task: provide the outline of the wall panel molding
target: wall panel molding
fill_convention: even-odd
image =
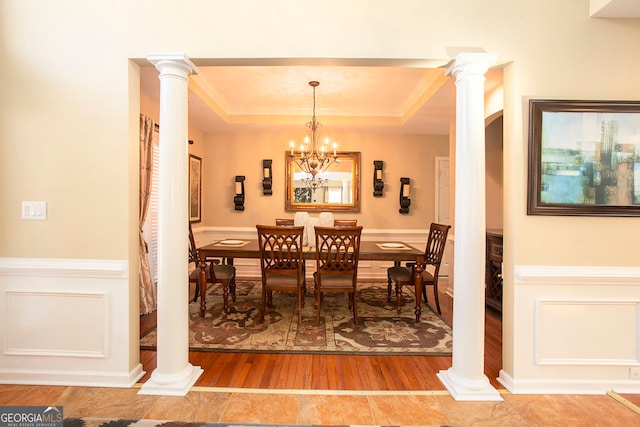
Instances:
[[[125,260],[39,259],[0,258],[0,379],[0,383],[97,386],[102,387],[131,387],[144,373],[139,358],[139,318],[130,305],[138,303],[131,301],[130,286],[137,286],[137,280],[129,280],[129,263]]]
[[[38,276],[44,277],[53,276],[78,277],[127,277],[127,262],[116,260],[94,260],[64,259],[0,258],[0,275],[15,275]]]
[[[536,300],[535,323],[535,363],[542,365],[640,365],[640,345],[638,341],[640,334],[639,328],[640,299],[632,300],[600,300],[580,298],[566,299],[557,299],[545,298]],[[610,324],[612,328],[603,328],[601,324]],[[618,325],[630,325],[630,328],[615,327]],[[613,327],[617,333],[610,333]]]
[[[632,368],[640,367],[640,268],[633,266],[513,266],[513,283],[505,282],[506,309],[512,314],[502,318],[513,323],[504,327],[513,329],[513,335],[502,338],[513,353],[511,371],[502,370],[498,379],[510,392],[517,394],[533,393],[602,394],[610,390],[632,393],[640,393],[640,380],[632,378]]]
[[[640,285],[640,267],[613,267],[591,266],[518,266],[515,270],[515,280],[520,284],[559,285],[557,284],[570,285],[590,285],[588,284],[627,285],[636,286]]]
[[[7,322],[4,355],[21,355],[83,357],[107,357],[108,353],[107,331],[110,320],[108,316],[108,297],[106,293],[53,292],[6,292],[6,313],[11,322]],[[61,313],[56,316],[47,315],[55,312]]]

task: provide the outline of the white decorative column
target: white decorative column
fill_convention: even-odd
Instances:
[[[157,366],[150,378],[141,388],[140,394],[170,395],[185,396],[203,372],[200,367],[194,367],[188,361],[189,338],[188,311],[188,188],[188,76],[198,71],[195,66],[183,53],[171,54],[153,54],[146,57],[160,72],[160,89],[159,192],[158,269],[157,346]]]
[[[454,262],[455,290],[454,294],[452,368],[439,372],[438,377],[456,400],[503,400],[484,374],[485,274],[485,236],[486,232],[485,205],[485,137],[484,114],[484,76],[490,65],[496,61],[496,55],[484,53],[460,53],[448,70],[448,74],[455,76],[457,89],[456,98],[455,205],[455,233]]]

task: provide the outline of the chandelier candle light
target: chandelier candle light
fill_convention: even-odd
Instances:
[[[325,138],[323,143],[319,147],[320,130],[323,125],[316,120],[316,101],[315,92],[319,82],[310,80],[309,84],[313,89],[313,111],[312,120],[306,124],[308,131],[303,144],[300,145],[299,157],[295,153],[295,142],[291,140],[290,147],[291,147],[290,156],[299,169],[310,176],[302,180],[313,192],[317,188],[322,187],[327,184],[328,178],[322,178],[319,174],[326,171],[332,164],[337,162],[338,159],[336,150],[337,145],[334,141],[331,148],[329,138]],[[332,148],[333,154],[330,153]]]

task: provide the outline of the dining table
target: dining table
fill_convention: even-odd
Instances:
[[[414,284],[416,305],[415,309],[416,323],[420,320],[423,283],[423,264],[425,256],[425,252],[402,242],[392,242],[360,241],[359,260],[404,262],[415,262]],[[235,258],[259,259],[261,255],[258,240],[253,239],[232,240],[228,239],[215,242],[199,248],[198,252],[200,272],[199,278],[200,298],[200,316],[204,318],[207,305],[206,299],[207,285],[207,260],[211,258],[221,258],[230,260],[231,264]],[[303,250],[303,259],[308,260],[316,260],[316,248],[305,246]],[[223,284],[224,310],[228,312],[228,285]]]

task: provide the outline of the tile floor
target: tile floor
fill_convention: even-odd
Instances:
[[[457,402],[445,391],[381,392],[300,391],[288,390],[228,389],[196,387],[183,397],[138,395],[139,385],[131,389],[52,386],[0,385],[0,405],[63,405],[64,417],[150,419],[159,420],[262,423],[387,425],[415,426],[422,425],[483,426],[640,426],[640,409],[629,401],[627,405],[608,395],[512,395],[502,390],[503,402]]]

